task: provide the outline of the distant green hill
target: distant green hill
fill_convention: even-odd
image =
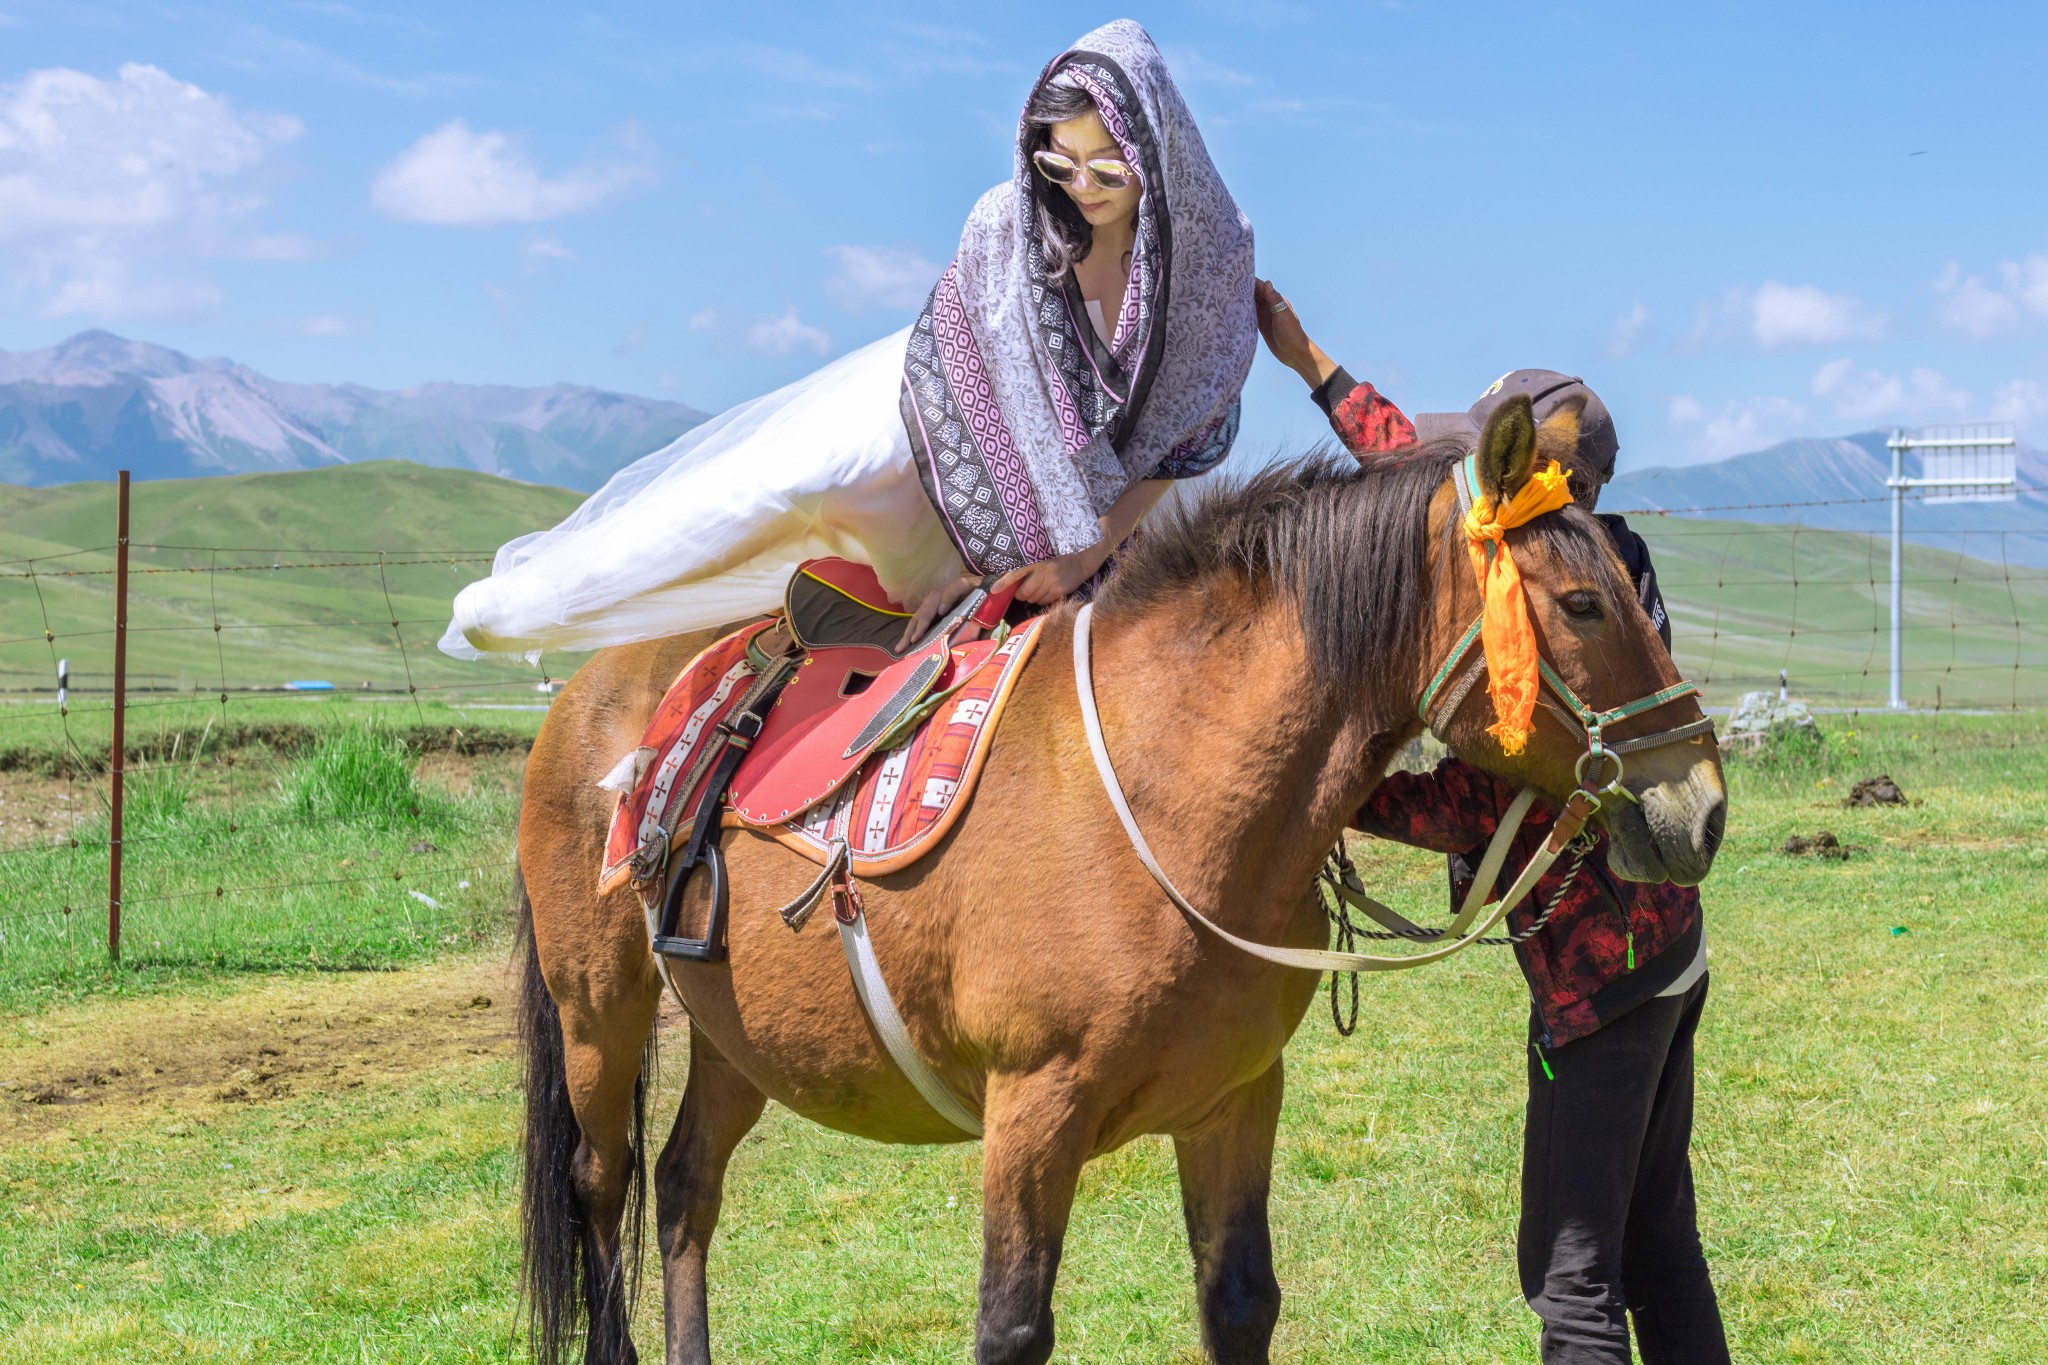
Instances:
[[[506,539],[550,526],[581,502],[583,494],[465,471],[390,461],[304,471],[139,483],[132,486],[130,677],[137,687],[237,688],[319,678],[345,688],[405,689],[408,677],[429,694],[529,690],[539,674],[519,661],[457,662],[434,649],[456,589],[488,572],[489,557]],[[0,488],[0,561],[36,560],[1,565],[0,593],[0,690],[49,686],[52,653],[69,658],[75,687],[104,689],[111,677],[114,489],[92,482],[41,489]],[[45,616],[57,639],[44,641]]]
[[[456,590],[488,571],[488,558],[506,539],[555,524],[583,495],[454,469],[381,462],[297,472],[155,481],[134,486],[130,669],[136,686],[213,691],[312,679],[403,694],[409,678],[426,696],[531,700],[538,672],[518,661],[455,662],[434,649]],[[1789,670],[1795,692],[1831,704],[1883,706],[1888,625],[1886,542],[1865,534],[1647,516],[1633,522],[1650,539],[1674,616],[1679,664],[1720,704]],[[113,487],[96,482],[36,490],[0,487],[0,562],[0,601],[0,690],[16,694],[50,687],[53,654],[70,659],[75,687],[105,689],[111,666]],[[2048,705],[2048,572],[1908,546],[1907,695],[1917,705]],[[574,656],[544,660],[549,674],[563,677],[581,660]]]
[[[1883,707],[1888,699],[1889,541],[1885,537],[1804,527],[1653,517],[1629,521],[1650,542],[1674,625],[1674,651],[1685,674],[1700,683],[1711,701],[1726,703],[1745,690],[1776,687],[1779,668],[1788,670],[1794,694],[1830,704]],[[1912,706],[2048,706],[2048,570],[2016,563],[2008,565],[1909,543],[1905,556],[1904,691]]]

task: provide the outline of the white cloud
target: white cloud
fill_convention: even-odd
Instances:
[[[2014,379],[2000,385],[1993,395],[1988,420],[2012,422],[2024,425],[2032,425],[2048,418],[2048,389],[2031,379]]]
[[[596,210],[647,188],[656,179],[652,163],[636,132],[627,129],[619,158],[581,163],[553,176],[544,175],[518,136],[494,130],[475,132],[459,117],[420,138],[377,174],[371,188],[371,202],[380,213],[397,220],[444,226],[483,227],[544,221]]]
[[[520,251],[526,273],[533,274],[543,270],[549,261],[572,261],[578,259],[575,251],[557,239],[547,236],[536,235],[527,239],[521,246]]]
[[[693,314],[687,321],[688,329],[694,332],[706,332],[714,329],[718,322],[718,315],[715,308],[707,307]]]
[[[1987,284],[1982,276],[1962,276],[1959,263],[1950,261],[1935,283],[1937,298],[1934,309],[1936,320],[1943,325],[1980,339],[2001,335],[2015,329],[2021,321],[2021,308],[2014,299]]]
[[[1883,319],[1849,294],[1828,294],[1813,285],[1790,285],[1768,280],[1749,297],[1750,333],[1764,348],[1830,343],[1882,335]]]
[[[920,308],[943,269],[913,248],[843,245],[827,247],[825,254],[838,262],[838,270],[825,283],[826,292],[843,307],[853,312],[875,307],[903,310]]]
[[[622,339],[613,346],[614,355],[625,356],[633,354],[643,347],[647,339],[647,332],[644,326],[636,325],[631,327]]]
[[[1806,409],[1792,400],[1771,396],[1727,400],[1717,409],[1710,409],[1689,395],[1681,395],[1670,401],[1666,415],[1672,427],[1686,435],[1689,453],[1697,460],[1714,460],[1758,450],[1800,433],[1808,417]]]
[[[18,82],[0,86],[0,253],[17,289],[39,300],[38,311],[45,317],[169,318],[206,313],[219,306],[220,291],[199,263],[211,259],[295,260],[311,252],[303,237],[258,234],[251,223],[266,203],[262,185],[278,149],[304,131],[296,118],[240,111],[231,102],[148,65],[130,63],[109,80],[64,67],[31,71]]]
[[[1891,420],[1913,422],[1958,418],[1969,415],[1975,400],[1969,392],[1955,387],[1942,374],[1922,366],[1902,376],[1856,366],[1845,357],[1822,364],[1811,380],[1813,395],[1829,402],[1837,419],[1857,424]]]
[[[1649,309],[1636,299],[1628,311],[1616,316],[1604,354],[1607,359],[1614,360],[1625,358],[1633,352],[1646,333],[1651,319]]]
[[[828,90],[866,92],[875,88],[876,80],[871,73],[857,68],[833,66],[799,50],[758,43],[746,42],[731,45],[726,52],[732,62],[768,79],[802,88],[807,91]]]
[[[822,355],[830,350],[831,338],[828,332],[805,323],[800,319],[794,305],[790,305],[780,317],[762,319],[751,326],[746,335],[746,342],[749,347],[765,355],[782,356],[801,351]]]
[[[1192,48],[1172,47],[1163,54],[1178,83],[1182,85],[1205,85],[1234,88],[1250,88],[1259,83],[1256,77],[1209,58]]]
[[[369,331],[369,323],[362,318],[336,313],[325,313],[281,320],[284,330],[305,338],[346,338],[364,335]]]
[[[2001,276],[2007,290],[2034,317],[2048,318],[2048,255],[2032,254],[2017,262],[2002,262]]]
[[[2048,255],[2036,253],[2015,261],[2000,262],[1998,284],[1989,284],[1984,276],[1963,274],[1960,264],[1951,260],[1934,282],[1936,294],[1935,317],[1940,324],[1982,340],[2016,332],[2027,318],[2048,319]]]

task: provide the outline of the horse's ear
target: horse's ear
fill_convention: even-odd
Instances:
[[[1579,440],[1585,397],[1575,395],[1562,403],[1538,425],[1536,433],[1536,459],[1541,466],[1555,460],[1567,472],[1571,471]]]
[[[1482,491],[1495,506],[1503,505],[1522,487],[1535,467],[1537,452],[1537,429],[1530,400],[1526,395],[1518,394],[1496,407],[1489,417],[1480,438],[1475,461]]]

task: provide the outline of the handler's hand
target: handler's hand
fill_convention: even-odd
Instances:
[[[1337,367],[1307,335],[1297,312],[1269,280],[1260,279],[1255,282],[1255,303],[1259,331],[1268,348],[1277,360],[1299,374],[1312,387],[1321,385]]]

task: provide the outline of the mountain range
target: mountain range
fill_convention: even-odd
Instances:
[[[40,351],[0,352],[0,482],[37,486],[106,479],[125,467],[139,479],[293,470],[393,458],[590,491],[623,464],[665,445],[707,416],[683,404],[564,384],[534,387],[430,383],[393,392],[349,384],[294,384],[271,379],[229,359],[195,359],[175,350],[94,329]]]
[[[286,384],[227,359],[195,359],[172,349],[94,330],[40,351],[0,352],[0,483],[40,486],[109,479],[122,467],[141,479],[287,471],[394,458],[590,492],[625,463],[661,447],[707,417],[685,405],[563,384],[532,388],[434,383],[389,392],[348,384]],[[1780,523],[1883,534],[1889,525],[1884,483],[1891,466],[1885,431],[1871,431],[1834,439],[1798,439],[1707,464],[1637,469],[1619,475],[1602,497],[1602,510]],[[2048,453],[2018,451],[2019,496],[2011,503],[1930,504],[1915,498],[1905,515],[1910,540],[1995,561],[2048,567]],[[1920,461],[1909,452],[1906,473],[1917,476]]]
[[[1619,474],[1601,495],[1600,510],[1780,523],[1889,535],[1890,514],[1885,483],[1891,472],[1890,431],[1871,431],[1835,439],[1796,439],[1708,464],[1640,469]],[[1904,516],[1907,540],[1992,561],[2048,567],[2048,453],[2021,447],[2016,452],[2017,497],[2011,502],[1930,503],[1910,493]],[[1908,478],[1921,476],[1920,457],[1909,450],[1903,466]]]

